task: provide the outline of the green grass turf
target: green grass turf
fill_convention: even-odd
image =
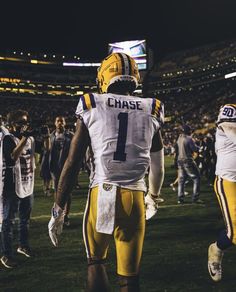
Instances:
[[[176,173],[175,169],[171,168],[172,159],[166,156],[165,163],[166,171],[162,195],[165,200],[162,204],[157,215],[151,220],[147,222],[145,239],[140,274],[141,291],[163,291],[167,292],[178,291],[182,292],[191,291],[236,291],[235,284],[235,276],[236,264],[234,260],[236,253],[236,249],[232,248],[227,251],[223,263],[223,280],[219,283],[214,283],[209,277],[207,267],[207,250],[210,243],[215,240],[219,231],[223,226],[223,220],[214,193],[212,186],[208,186],[204,177],[201,181],[201,199],[205,201],[205,205],[177,205],[177,194],[168,186],[175,178]],[[73,191],[71,211],[71,225],[65,228],[61,237],[59,248],[54,248],[49,240],[47,226],[50,216],[50,212],[54,197],[44,197],[42,190],[42,183],[37,173],[35,188],[35,199],[30,228],[30,234],[31,246],[36,256],[29,259],[16,253],[16,259],[19,263],[18,268],[11,270],[7,269],[0,265],[0,292],[7,292],[34,292],[47,291],[52,292],[85,291],[86,277],[86,256],[82,236],[82,214],[85,206],[88,181],[86,172],[79,175],[82,189]],[[114,245],[112,244],[109,251],[107,267],[109,277],[113,291],[119,291],[117,283]],[[191,193],[191,182],[186,189]],[[14,248],[16,249],[16,230],[15,232]],[[190,202],[190,196],[185,199]]]

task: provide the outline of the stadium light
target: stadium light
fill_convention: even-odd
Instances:
[[[236,72],[233,72],[225,75],[225,79],[231,78],[236,76]]]
[[[86,67],[98,67],[102,64],[100,63],[75,63],[63,62],[63,66],[71,66]]]

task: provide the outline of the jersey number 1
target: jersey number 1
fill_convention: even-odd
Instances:
[[[128,113],[119,113],[118,116],[119,123],[118,138],[117,143],[116,152],[114,152],[113,160],[124,161],[126,161],[125,144],[126,144],[127,136],[128,118]]]

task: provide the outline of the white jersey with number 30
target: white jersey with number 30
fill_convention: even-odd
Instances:
[[[119,95],[110,93],[106,94],[93,94],[81,95],[76,111],[77,117],[81,117],[89,132],[93,154],[94,164],[95,167],[91,178],[90,187],[94,187],[100,183],[111,183],[121,187],[146,191],[146,186],[144,181],[144,177],[149,165],[150,159],[150,151],[153,136],[160,128],[164,121],[164,112],[163,105],[159,100],[150,98],[141,98],[134,96]]]

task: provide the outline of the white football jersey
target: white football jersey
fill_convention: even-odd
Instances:
[[[219,127],[221,123],[225,122],[236,123],[236,104],[226,104],[220,108],[220,110],[217,121],[216,140],[215,144],[215,148],[217,156],[216,170],[215,174],[227,180],[231,181],[236,182],[236,146],[226,135],[223,130]]]
[[[94,187],[100,183],[111,183],[121,187],[146,191],[146,186],[144,181],[144,177],[149,165],[150,159],[150,151],[153,136],[160,128],[164,121],[164,110],[163,105],[159,100],[152,98],[141,98],[134,96],[120,95],[108,93],[109,94],[93,94],[81,95],[76,111],[77,117],[81,117],[89,132],[93,156],[93,163],[94,168],[90,180],[90,187]]]

